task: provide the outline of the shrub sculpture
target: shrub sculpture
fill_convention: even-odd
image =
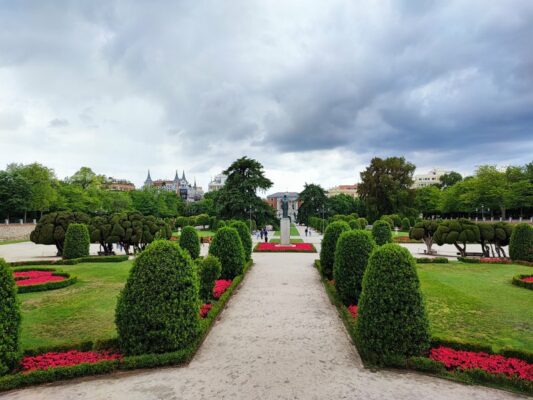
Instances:
[[[37,244],[56,245],[58,256],[62,256],[66,231],[70,223],[77,223],[90,224],[90,219],[86,214],[78,212],[64,212],[54,212],[44,215],[36,226],[34,231],[30,234],[30,240]]]
[[[195,228],[191,226],[187,226],[182,229],[180,238],[179,243],[180,247],[188,251],[192,259],[198,258],[200,254],[200,239],[198,234]]]
[[[480,234],[479,227],[475,223],[465,219],[458,220],[449,220],[440,222],[438,227],[433,236],[434,240],[438,245],[449,244],[453,244],[457,249],[462,257],[466,257],[466,247],[467,243],[476,243],[480,241]]]
[[[366,227],[368,224],[368,222],[366,218],[361,217],[357,219],[359,220],[358,221],[361,227],[361,229],[366,229]]]
[[[509,245],[509,250],[510,256],[512,260],[528,261],[529,262],[533,261],[533,227],[526,223],[520,223],[515,226],[512,232]]]
[[[200,287],[200,299],[205,303],[209,303],[213,296],[213,289],[216,281],[220,276],[222,267],[220,262],[218,258],[210,255],[198,261],[198,272]]]
[[[350,226],[345,221],[337,221],[329,224],[325,231],[320,253],[320,264],[323,275],[328,279],[332,279],[333,275],[333,269],[335,257],[335,252],[338,239],[342,233],[350,230]]]
[[[360,224],[358,220],[351,220],[348,222],[351,229],[354,230],[358,230],[362,229]]]
[[[391,217],[387,215],[383,215],[382,217],[381,215],[380,221],[384,221],[388,224],[390,229],[393,229],[394,227],[394,223]]]
[[[241,221],[234,221],[229,225],[236,229],[238,233],[242,243],[244,251],[246,261],[250,260],[251,258],[253,244],[252,243],[251,233],[249,229],[247,224]]]
[[[161,353],[175,351],[187,347],[199,336],[199,316],[198,279],[193,262],[188,253],[173,242],[160,240],[149,245],[136,259],[124,288],[119,296],[116,309],[116,322],[120,348],[126,355],[137,355],[147,353]]]
[[[16,297],[17,289],[11,270],[3,259],[0,258],[0,376],[5,374],[17,366],[20,356],[19,337],[21,316],[20,315],[19,304]]]
[[[364,357],[378,363],[383,364],[398,357],[417,356],[428,350],[430,337],[427,317],[424,306],[414,260],[408,250],[395,244],[386,244],[375,250],[371,255],[368,266],[363,279],[362,291],[358,311],[358,327],[360,339],[360,346]]]
[[[222,228],[226,227],[226,222],[223,220],[219,220],[216,225],[216,229],[217,231]]]
[[[374,222],[372,226],[372,234],[377,245],[381,245],[392,242],[392,232],[389,223],[383,220],[379,220]]]
[[[222,268],[221,273],[221,279],[233,279],[243,272],[245,257],[243,246],[236,228],[224,227],[218,230],[213,239],[209,249],[209,254],[215,256],[220,260]]]
[[[333,274],[337,291],[340,298],[343,304],[347,305],[357,304],[361,293],[363,276],[371,253],[376,246],[370,232],[361,230],[351,230],[341,234],[337,243],[335,255],[335,260]]]
[[[490,244],[493,243],[495,234],[494,229],[494,224],[490,223],[477,223],[480,234],[480,242],[482,251],[484,257],[490,257]]]
[[[68,226],[65,237],[63,256],[64,259],[73,259],[78,258],[85,257],[89,256],[90,244],[90,240],[88,228],[85,224],[72,223]]]
[[[410,222],[408,218],[404,217],[402,220],[402,222],[401,227],[403,231],[407,231],[408,232],[410,228],[411,227]]]
[[[436,231],[438,227],[438,222],[433,220],[424,220],[415,224],[409,231],[409,238],[417,240],[423,240],[426,246],[426,254],[432,254],[433,236]]]
[[[493,242],[495,249],[497,257],[507,257],[505,251],[503,247],[509,245],[513,230],[511,225],[506,222],[498,222],[494,224],[494,237]]]

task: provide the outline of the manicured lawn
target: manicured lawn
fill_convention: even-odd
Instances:
[[[113,338],[116,334],[114,320],[115,308],[117,296],[124,285],[133,261],[127,261],[119,263],[86,263],[70,266],[57,267],[78,277],[78,282],[71,286],[56,290],[18,295],[21,301],[22,319],[21,341],[23,349],[80,342],[84,341]]]
[[[419,276],[428,311],[432,336],[491,345],[496,350],[506,346],[533,352],[533,292],[511,284],[512,276],[519,274],[533,274],[533,268],[519,265],[483,264],[467,264],[453,263],[440,265],[434,264],[418,265]]]
[[[290,241],[290,243],[302,243],[304,242],[303,239],[295,238],[291,238]],[[277,239],[272,239],[268,242],[273,243],[280,243],[280,239],[276,238]]]
[[[213,237],[215,234],[215,232],[210,230],[197,230],[199,237]],[[179,233],[177,232],[173,232],[172,236],[179,237]]]
[[[393,230],[392,232],[393,236],[407,236],[407,237],[409,236],[409,232],[403,231],[399,231],[397,232]]]
[[[30,240],[28,239],[15,239],[13,240],[4,240],[0,241],[0,245],[14,244],[18,243],[27,242]]]
[[[295,225],[296,224],[291,223],[290,232],[290,236],[300,236],[299,232]],[[274,236],[280,236],[280,231],[278,230],[274,232]]]

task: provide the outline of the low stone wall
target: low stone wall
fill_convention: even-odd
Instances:
[[[7,225],[3,224],[0,224],[0,241],[10,240],[25,239],[29,239],[30,233],[35,229],[35,225],[31,223],[32,224],[11,224]]]

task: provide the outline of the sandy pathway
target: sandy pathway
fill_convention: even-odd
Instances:
[[[255,253],[256,263],[190,365],[183,367],[118,374],[32,388],[0,395],[2,399],[60,400],[81,399],[256,399],[442,399],[515,399],[520,397],[506,392],[480,387],[468,386],[414,373],[385,371],[373,372],[364,369],[333,306],[329,302],[312,263],[316,254],[267,254]]]

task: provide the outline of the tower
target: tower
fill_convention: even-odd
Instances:
[[[148,172],[146,180],[145,179],[144,185],[145,187],[149,187],[152,186],[153,182],[150,175],[150,170],[148,170]]]

